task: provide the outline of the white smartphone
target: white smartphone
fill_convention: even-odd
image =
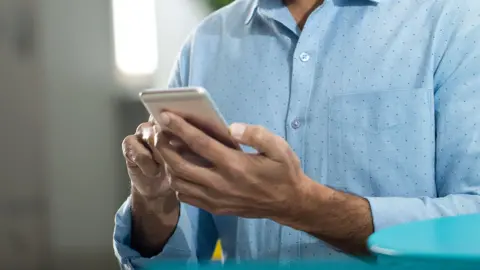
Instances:
[[[152,117],[158,122],[160,114],[165,111],[169,111],[178,115],[210,136],[216,139],[229,147],[240,150],[239,144],[235,142],[230,135],[227,123],[219,111],[218,108],[206,90],[200,87],[193,87],[189,88],[152,89],[144,91],[140,93],[140,98],[145,107]]]

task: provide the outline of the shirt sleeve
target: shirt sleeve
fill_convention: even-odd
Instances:
[[[136,251],[130,247],[131,222],[132,218],[131,213],[131,201],[129,197],[118,211],[115,217],[114,240],[114,246],[115,254],[123,269],[151,269],[163,259],[167,258],[184,262],[196,262],[196,246],[194,242],[194,234],[185,204],[181,206],[179,220],[175,230],[161,253],[151,258],[144,258]]]
[[[122,269],[171,269],[171,265],[166,266],[167,261],[174,264],[195,263],[202,260],[210,260],[214,250],[216,242],[218,238],[218,233],[211,214],[195,207],[181,203],[180,215],[177,227],[165,246],[162,252],[156,256],[149,258],[144,258],[135,250],[131,248],[130,243],[132,223],[131,200],[129,197],[115,215],[114,237],[113,242],[115,253]],[[169,87],[183,87],[188,85],[189,75],[190,41],[188,39],[181,51],[170,76]]]
[[[436,46],[436,68],[434,79],[436,86],[434,96],[435,103],[436,141],[435,180],[438,198],[407,198],[373,197],[367,198],[370,203],[376,231],[393,225],[407,222],[446,216],[476,213],[480,213],[480,19],[480,4],[476,1],[459,1],[461,6],[455,6],[456,11],[444,14],[456,14],[443,18],[443,22],[434,38]]]

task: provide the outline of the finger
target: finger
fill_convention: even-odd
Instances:
[[[162,142],[164,142],[170,144],[174,150],[178,153],[188,152],[189,150],[188,146],[184,143],[177,137],[165,131],[156,134],[155,139],[155,148],[158,152],[162,146]]]
[[[136,130],[135,134],[138,138],[141,143],[143,143],[145,147],[149,150],[151,150],[151,147],[154,143],[154,133],[155,135],[154,127],[151,123],[147,122],[139,125]]]
[[[282,138],[272,133],[263,127],[237,123],[235,123],[230,126],[230,132],[233,138],[235,138],[239,143],[255,148],[259,152],[272,159],[278,161],[283,160],[288,157],[291,150],[287,142]]]
[[[160,143],[161,141],[168,142],[173,150],[181,156],[186,160],[196,165],[209,168],[213,167],[212,163],[195,153],[191,151],[191,149],[176,136],[172,134],[169,134],[165,132],[156,135],[162,138],[156,139],[156,144],[155,148],[159,151]]]
[[[204,159],[192,152],[192,150],[177,136],[173,134],[171,130],[167,129],[169,128],[160,124],[159,125],[159,129],[163,130],[162,131],[163,140],[168,142],[176,149],[177,153],[180,153],[183,157],[184,155],[185,158],[184,153],[189,156],[195,156],[197,160],[198,159],[203,159],[202,162],[203,164],[206,160]]]
[[[212,163],[200,156],[192,152],[188,149],[182,148],[184,149],[178,150],[177,149],[177,153],[185,160],[191,163],[201,167],[208,168],[213,168],[214,166]]]
[[[153,116],[151,115],[149,115],[149,117],[148,122],[152,124],[153,125],[157,124]]]
[[[216,140],[207,135],[203,132],[180,117],[172,113],[164,112],[161,116],[161,125],[167,127],[173,134],[177,136],[195,153],[215,164],[224,165],[235,161],[231,160],[235,158],[236,152],[232,150]]]
[[[179,193],[177,193],[177,197],[180,202],[202,209],[210,213],[212,213],[213,209],[214,209],[212,203],[207,199],[208,200],[203,200],[196,197],[191,196]]]
[[[172,145],[165,142],[161,142],[160,152],[165,161],[167,165],[167,169],[173,177],[177,177],[185,179],[190,181],[196,184],[207,187],[211,187],[211,183],[215,181],[219,176],[213,171],[207,168],[199,166],[182,157],[178,152],[176,152]]]
[[[151,152],[145,147],[141,141],[139,141],[138,137],[134,135],[129,135],[131,136],[126,137],[122,143],[123,154],[125,158],[126,162],[128,168],[134,169],[139,168],[145,176],[154,177],[161,173],[161,169],[160,165],[153,160]]]
[[[146,129],[153,129],[154,125],[152,123],[148,122],[143,122],[145,123],[141,123],[137,128],[135,134],[142,134],[142,131]]]
[[[140,124],[137,128],[135,135],[136,134],[140,142],[149,150],[151,154],[153,159],[159,164],[164,164],[163,158],[161,156],[155,145],[156,145],[158,140],[161,140],[161,132],[159,131],[159,127],[149,122]]]
[[[171,189],[179,193],[180,194],[186,195],[197,198],[203,200],[207,199],[209,197],[208,193],[209,189],[201,185],[199,185],[191,181],[179,177],[171,176],[170,181],[170,185]]]
[[[155,147],[158,148],[161,146],[160,142],[167,142],[171,145],[177,149],[181,149],[188,148],[185,143],[182,142],[181,139],[176,136],[169,131],[165,129],[162,129],[162,131],[156,134],[158,138],[156,138],[155,143]]]

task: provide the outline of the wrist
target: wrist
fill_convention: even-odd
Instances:
[[[162,195],[163,196],[149,197],[143,196],[136,188],[132,186],[131,191],[132,209],[135,213],[135,208],[141,208],[143,212],[148,212],[157,216],[163,220],[169,220],[178,219],[180,204],[178,200],[174,191],[172,191]]]
[[[296,196],[291,199],[289,205],[290,205],[289,210],[285,213],[287,214],[284,219],[287,222],[281,222],[286,225],[295,229],[305,231],[309,231],[312,227],[316,227],[317,221],[322,215],[322,208],[327,207],[334,196],[336,191],[314,181],[307,176],[302,174],[299,188]]]
[[[160,253],[163,249],[168,240],[174,233],[180,217],[180,208],[179,203],[174,193],[172,195],[159,197],[154,199],[150,198],[147,199],[132,187],[131,196],[132,226],[131,229],[131,247],[140,253],[144,257],[151,257]]]

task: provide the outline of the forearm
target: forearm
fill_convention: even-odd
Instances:
[[[347,253],[360,256],[369,254],[366,243],[369,236],[375,231],[391,226],[409,222],[447,216],[476,213],[480,212],[480,194],[473,192],[469,194],[452,194],[439,198],[429,198],[369,197],[365,198],[334,190],[310,180],[309,187],[305,189],[304,195],[298,200],[300,205],[287,217],[280,218],[279,222],[312,235]]]
[[[132,203],[132,222],[131,247],[139,252],[144,257],[151,257],[160,253],[173,233],[178,223],[180,207],[177,199],[174,193],[167,197],[150,201],[141,196],[133,187],[132,189],[131,199]]]
[[[333,191],[330,198],[325,201],[317,210],[318,215],[307,224],[306,231],[312,235],[347,253],[354,255],[363,256],[369,255],[367,244],[368,237],[374,232],[373,219],[370,208],[369,202],[364,198],[338,191]]]
[[[319,184],[312,181],[309,187],[305,189],[305,193],[298,208],[294,214],[295,219],[288,221],[286,225],[305,232],[349,254],[361,256],[369,254],[366,243],[368,238],[373,232],[373,220],[369,203],[366,199],[334,190]]]

